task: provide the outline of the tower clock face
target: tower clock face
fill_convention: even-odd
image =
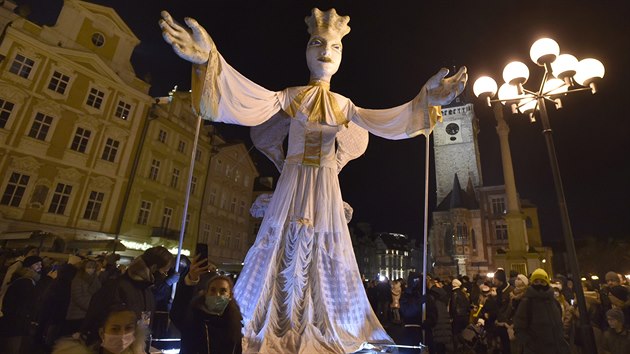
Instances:
[[[446,133],[450,135],[454,135],[458,133],[460,129],[459,125],[455,123],[449,123],[445,128]]]

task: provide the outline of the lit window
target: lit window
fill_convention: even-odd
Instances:
[[[5,128],[14,107],[14,103],[0,99],[0,128]]]
[[[0,199],[0,204],[15,207],[19,207],[21,201],[23,197],[29,181],[30,176],[21,174],[19,173],[13,172],[10,177],[1,200]]]
[[[73,150],[81,153],[85,153],[91,135],[91,131],[80,127],[77,127],[71,146],[71,150]]]
[[[95,88],[90,88],[90,92],[87,99],[86,104],[97,109],[100,109],[103,103],[105,93]]]
[[[115,113],[115,117],[125,120],[129,118],[130,111],[131,109],[131,105],[121,100],[118,103]]]
[[[67,206],[72,191],[72,187],[73,186],[61,183],[58,183],[52,198],[51,203],[48,210],[49,213],[59,214],[63,215]]]
[[[9,72],[10,72],[26,79],[28,79],[35,63],[32,59],[26,57],[20,54],[16,54],[15,58],[10,67]]]
[[[90,220],[97,220],[99,215],[102,204],[104,197],[104,193],[101,192],[91,191],[86,207],[83,218]]]
[[[49,130],[52,124],[53,118],[38,112],[35,117],[34,121],[28,134],[28,136],[39,140],[45,141]]]
[[[66,90],[70,80],[70,77],[61,73],[57,71],[55,71],[52,76],[50,81],[48,85],[48,89],[56,92],[60,94],[64,94]]]
[[[115,162],[115,160],[119,146],[120,145],[119,141],[109,138],[108,137],[105,146],[103,150],[102,159],[111,162]]]
[[[142,200],[137,220],[137,224],[143,225],[147,225],[152,205],[152,203],[147,201]]]

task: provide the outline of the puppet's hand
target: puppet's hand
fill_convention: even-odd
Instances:
[[[185,23],[190,29],[190,31],[174,21],[170,14],[166,11],[161,11],[162,18],[159,22],[159,25],[162,30],[162,35],[166,42],[170,44],[177,55],[186,60],[196,64],[205,64],[208,60],[210,51],[213,49],[213,42],[211,38],[204,28],[197,23],[197,21],[191,18],[185,18]]]
[[[449,73],[449,69],[443,68],[436,74],[428,80],[426,85],[428,92],[427,99],[428,97],[428,104],[432,106],[438,106],[447,105],[461,93],[462,93],[466,84],[468,76],[466,67],[461,67],[457,73],[453,76],[445,79],[445,76]]]

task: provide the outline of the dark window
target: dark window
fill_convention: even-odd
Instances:
[[[0,199],[0,204],[15,207],[19,207],[29,181],[30,176],[13,172],[8,182],[1,200]]]

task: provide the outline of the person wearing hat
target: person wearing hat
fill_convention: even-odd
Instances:
[[[26,257],[38,255],[39,249],[33,246],[28,246],[23,249],[21,253],[7,269],[0,288],[0,308],[3,300],[2,300],[8,289],[9,285],[13,279],[16,274],[15,272],[19,270],[23,267],[23,262]],[[2,316],[2,312],[0,310],[0,317]]]
[[[459,343],[458,339],[462,331],[465,329],[468,324],[470,313],[470,303],[469,296],[462,287],[461,281],[456,278],[451,281],[452,291],[449,306],[449,313],[451,317],[453,334],[455,337],[455,344],[457,348]]]
[[[510,341],[508,331],[508,324],[511,323],[511,319],[513,312],[510,303],[510,296],[514,289],[509,283],[504,269],[500,268],[495,272],[493,281],[496,288],[497,295],[496,298],[498,308],[497,313],[496,322],[497,324],[496,331],[501,343],[501,352],[505,354],[511,353]]]
[[[610,328],[604,333],[603,345],[603,349],[611,354],[625,354],[630,353],[630,333],[624,325],[624,314],[622,310],[618,308],[612,308],[606,312],[606,318]]]
[[[10,283],[2,303],[3,316],[0,320],[0,353],[29,353],[33,351],[31,346],[33,341],[30,335],[34,329],[32,324],[35,320],[39,292],[36,287],[41,277],[42,262],[42,258],[33,255],[25,258],[22,262],[22,268],[16,271],[16,278]]]
[[[545,270],[538,268],[532,274],[529,279],[530,285],[527,289],[521,301],[513,318],[514,329],[516,338],[523,346],[523,354],[530,354],[545,353],[552,354],[566,354],[570,353],[570,348],[564,336],[562,317],[562,311],[559,304],[554,298],[553,290],[550,286],[550,282],[549,277]]]

